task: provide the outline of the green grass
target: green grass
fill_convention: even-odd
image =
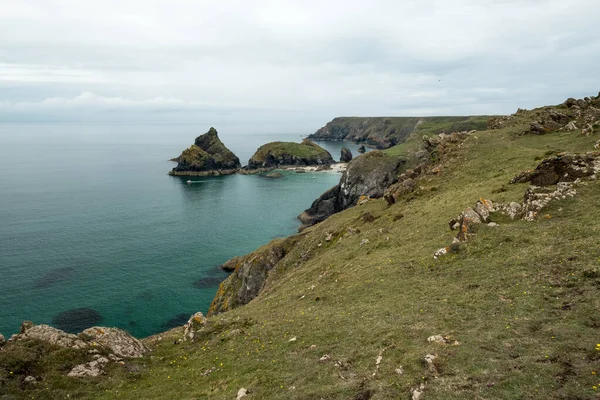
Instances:
[[[434,261],[433,251],[450,243],[453,236],[446,222],[482,197],[501,202],[521,200],[526,184],[507,185],[517,172],[535,167],[541,158],[559,151],[590,151],[598,137],[555,132],[544,136],[518,136],[528,122],[525,116],[506,129],[478,132],[440,158],[440,173],[419,178],[417,192],[389,207],[383,198],[342,212],[304,231],[302,239],[271,274],[261,295],[245,306],[211,318],[207,329],[192,343],[173,344],[182,334],[177,329],[147,340],[153,349],[152,357],[134,361],[136,373],[115,365],[105,378],[94,381],[70,381],[71,398],[232,399],[242,386],[251,391],[249,399],[352,399],[370,392],[373,399],[410,399],[409,390],[425,382],[424,399],[595,399],[600,391],[592,388],[600,382],[600,334],[600,183],[595,181],[578,187],[578,197],[552,203],[546,211],[551,217],[530,223],[495,217],[501,226],[494,228],[480,226],[474,238],[457,253]],[[10,393],[37,398],[63,398],[64,391],[53,386],[65,380],[54,374],[47,391],[42,387],[16,392],[13,376],[0,375]],[[448,335],[459,345],[427,343],[427,337],[437,334]],[[436,373],[427,368],[422,359],[428,353],[436,354]],[[381,351],[383,359],[375,376],[375,361]],[[364,222],[362,215],[367,212],[375,217],[374,222]],[[327,362],[318,361],[326,353],[332,358]],[[7,367],[0,354],[0,372]],[[334,234],[331,242],[324,241],[328,233]],[[361,232],[348,235],[350,227]],[[58,366],[49,361],[49,370]],[[402,366],[404,374],[394,372]],[[424,126],[431,134],[436,129]]]
[[[306,140],[301,143],[289,142],[272,142],[264,145],[259,148],[252,157],[253,160],[260,161],[264,161],[269,153],[276,157],[287,155],[303,158],[324,157],[330,157],[329,153],[324,149],[312,142]]]

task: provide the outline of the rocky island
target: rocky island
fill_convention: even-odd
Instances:
[[[312,166],[327,166],[335,163],[330,153],[326,150],[309,140],[305,139],[302,143],[288,142],[271,142],[260,147],[250,159],[245,170],[249,173],[271,170],[277,168],[303,167]]]
[[[178,176],[209,176],[228,175],[236,173],[241,167],[239,158],[222,143],[215,128],[211,127],[208,132],[197,137],[191,147],[183,151],[180,156],[171,160],[178,162],[178,165],[169,172],[169,175]]]

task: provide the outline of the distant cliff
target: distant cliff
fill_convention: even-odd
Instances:
[[[239,159],[235,154],[225,147],[219,138],[216,129],[211,127],[208,132],[196,138],[194,144],[189,148],[183,151],[181,155],[173,160],[178,162],[178,165],[169,172],[170,175],[185,176],[197,176],[226,175],[236,173],[241,167]]]
[[[286,142],[272,142],[261,146],[249,160],[247,168],[249,171],[261,169],[271,169],[279,167],[300,166],[307,166],[330,165],[336,163],[329,152],[311,141],[305,139],[302,143]]]
[[[308,137],[313,140],[346,141],[363,144],[380,149],[385,149],[404,142],[417,126],[423,123],[434,123],[440,130],[448,133],[466,130],[478,129],[485,129],[485,123],[482,124],[480,119],[468,117],[369,117],[337,117]]]

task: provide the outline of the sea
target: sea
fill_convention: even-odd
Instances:
[[[16,333],[24,319],[39,324],[50,324],[70,332],[77,332],[94,325],[119,327],[138,337],[145,337],[185,323],[191,314],[200,311],[206,313],[220,282],[228,276],[217,267],[232,257],[249,253],[273,239],[294,234],[300,225],[296,217],[326,190],[338,183],[340,175],[334,172],[300,173],[284,171],[281,178],[275,179],[259,175],[235,175],[220,177],[193,177],[194,184],[185,183],[190,178],[167,176],[168,171],[176,165],[169,160],[191,145],[194,138],[210,128],[193,124],[76,123],[1,123],[0,128],[0,332],[6,336]],[[237,133],[234,128],[219,133],[221,140],[245,163],[260,145],[273,141],[301,141],[307,132],[289,134]],[[348,146],[356,156],[357,145],[338,142],[318,142],[338,160],[342,146]]]

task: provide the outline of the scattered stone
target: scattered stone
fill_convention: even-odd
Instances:
[[[206,317],[204,316],[202,312],[198,312],[191,316],[190,318],[184,326],[183,329],[183,341],[188,340],[193,341],[195,334],[205,326],[207,321]]]
[[[358,207],[359,206],[366,204],[369,200],[370,198],[369,196],[365,196],[361,195],[358,200],[357,203]]]
[[[340,162],[346,163],[351,161],[353,157],[351,152],[350,149],[346,148],[347,147],[342,147],[341,152]]]
[[[289,342],[293,342],[297,341],[297,337],[295,336],[291,338],[287,341]]]
[[[595,143],[594,148],[595,149],[600,149],[600,140],[599,140]]]
[[[242,388],[238,391],[237,395],[236,400],[240,400],[245,397],[249,394],[249,391],[247,390],[248,389]]]
[[[327,354],[323,355],[319,360],[321,362],[326,362],[330,360],[332,358]]]
[[[412,389],[411,394],[411,400],[420,400],[424,394],[425,386],[426,385],[422,384],[417,388]]]
[[[434,335],[427,338],[427,341],[431,343],[435,343],[444,344],[449,343],[449,339],[447,336],[439,335]]]
[[[314,344],[310,346],[309,349],[309,350],[313,350],[317,348],[318,347]]]
[[[99,357],[99,358],[88,363],[84,364],[78,365],[71,370],[68,374],[69,377],[96,377],[105,374],[104,368],[106,364],[108,364],[109,360],[103,357]]]
[[[369,243],[369,239],[362,239],[360,243],[360,246],[362,246]]]
[[[89,346],[77,336],[63,331],[47,325],[35,325],[29,321],[25,321],[22,325],[20,334],[16,335],[15,340],[19,341],[33,339],[42,341],[54,345],[67,348],[82,349]]]
[[[87,341],[97,344],[109,350],[117,356],[125,358],[137,358],[142,356],[150,350],[141,342],[137,339],[133,337],[128,333],[118,328],[92,327],[82,332],[81,337],[85,337]]]
[[[434,363],[434,362],[437,358],[437,356],[432,354],[427,354],[424,358],[424,360],[430,372],[437,373],[437,369]]]
[[[24,380],[25,383],[36,383],[36,381],[37,381],[35,377],[31,376],[27,376]]]
[[[498,224],[494,222],[490,222],[489,224],[488,222],[488,227],[499,227],[499,224]]]
[[[449,253],[449,247],[445,247],[437,250],[434,254],[434,259],[438,259],[440,257]]]
[[[400,368],[395,369],[395,371],[398,375],[402,375],[404,374],[404,370],[402,366],[398,367]]]
[[[361,230],[354,228],[350,227],[348,228],[347,229],[347,233],[350,235],[355,235],[361,232],[359,231]]]
[[[0,335],[0,347],[2,347],[6,342],[5,338],[1,333]]]
[[[331,242],[332,238],[333,240],[333,235],[332,233],[328,233],[325,239],[326,242]]]

